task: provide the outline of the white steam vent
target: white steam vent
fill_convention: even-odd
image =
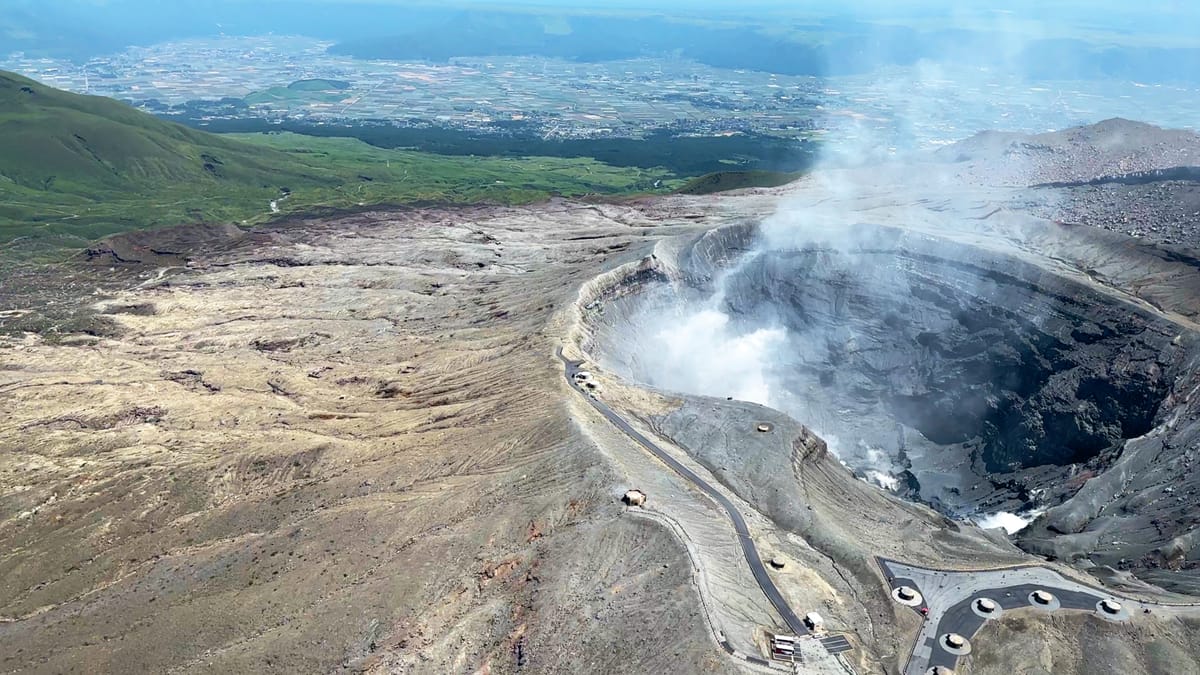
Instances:
[[[983,529],[992,529],[1003,528],[1007,534],[1012,535],[1022,530],[1041,514],[1042,510],[1036,510],[1022,515],[1005,511],[1001,511],[986,515],[976,519],[976,524]]]
[[[705,309],[690,315],[668,319],[653,337],[660,359],[646,374],[651,384],[668,389],[771,405],[771,391],[767,377],[769,355],[785,342],[785,330],[775,328],[761,328],[742,333],[733,325],[728,315],[714,309]]]

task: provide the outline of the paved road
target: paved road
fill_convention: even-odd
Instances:
[[[939,638],[948,633],[955,633],[971,639],[987,621],[972,610],[974,599],[985,597],[994,601],[1006,610],[1031,607],[1029,596],[1034,590],[1046,590],[1053,594],[1064,610],[1096,612],[1096,603],[1105,599],[1118,599],[1129,611],[1140,612],[1149,604],[1116,597],[1102,590],[1069,579],[1046,567],[1033,565],[971,572],[928,569],[881,558],[877,560],[894,588],[904,585],[916,588],[922,595],[929,612],[919,633],[909,661],[904,671],[905,675],[924,675],[931,666],[939,666],[954,669],[959,657],[940,646]]]
[[[1057,598],[1061,610],[1096,611],[1096,604],[1103,599],[1118,599],[1130,612],[1139,613],[1159,604],[1114,597],[1102,589],[1073,581],[1044,566],[1033,565],[977,571],[962,571],[927,569],[878,557],[878,563],[894,588],[904,585],[916,588],[922,595],[928,612],[905,670],[904,675],[924,675],[931,666],[955,667],[959,657],[938,645],[938,638],[952,632],[971,639],[986,621],[971,609],[976,598],[986,597],[995,601],[1004,609],[1030,607],[1029,594],[1036,590],[1048,590]],[[720,504],[732,521],[745,557],[761,590],[791,630],[798,636],[811,634],[803,622],[791,609],[770,578],[751,538],[744,518],[728,498],[633,427],[604,403],[578,385],[574,378],[582,362],[568,360],[559,348],[557,354],[565,366],[564,374],[570,385],[610,422]],[[1200,607],[1189,607],[1187,611],[1200,616]],[[746,657],[753,662],[765,664],[764,659]],[[728,643],[722,641],[722,647],[733,653]]]
[[[1030,607],[1029,595],[1037,590],[1047,590],[1046,586],[1037,584],[1019,584],[1002,588],[986,589],[977,592],[972,597],[961,601],[942,614],[935,633],[938,637],[952,632],[969,638],[974,636],[987,620],[977,615],[971,607],[975,597],[987,597],[997,602],[1003,609],[1008,610]],[[1061,603],[1061,609],[1095,611],[1096,603],[1108,596],[1054,588],[1050,590]],[[934,649],[926,666],[940,666],[953,669],[956,664],[957,656],[941,649]]]
[[[673,470],[694,484],[717,502],[725,511],[734,525],[742,550],[754,577],[762,591],[792,632],[798,636],[808,635],[810,631],[789,606],[769,576],[752,540],[744,518],[729,499],[698,475],[682,464],[656,444],[639,432],[604,403],[581,388],[575,381],[575,375],[580,369],[581,362],[568,360],[559,348],[557,355],[565,364],[565,375],[572,388],[584,395],[585,399],[609,421],[644,447]]]

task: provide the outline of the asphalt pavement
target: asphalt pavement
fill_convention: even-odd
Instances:
[[[953,606],[943,614],[935,632],[938,637],[950,633],[956,633],[968,638],[973,637],[987,620],[979,616],[972,610],[971,603],[978,597],[986,597],[996,601],[1003,609],[1008,610],[1031,607],[1028,595],[1037,590],[1050,590],[1061,601],[1061,609],[1095,611],[1096,603],[1108,596],[1053,588],[1049,589],[1043,585],[1021,584],[998,588],[981,590]],[[934,649],[927,666],[940,666],[953,669],[957,662],[958,657],[942,649]]]
[[[1030,565],[975,571],[942,570],[923,568],[879,557],[879,563],[893,588],[903,585],[915,588],[922,594],[925,606],[929,610],[905,670],[906,675],[923,675],[932,665],[953,669],[960,658],[937,644],[940,637],[952,632],[971,639],[988,620],[973,612],[972,603],[979,598],[989,598],[1006,610],[1032,607],[1029,597],[1033,591],[1042,590],[1052,593],[1060,604],[1054,611],[1068,610],[1095,612],[1098,601],[1115,597],[1099,588],[1094,588],[1066,578],[1046,566]]]
[[[908,675],[922,675],[932,666],[955,668],[959,657],[935,644],[939,638],[950,632],[971,639],[987,621],[972,610],[972,602],[981,597],[991,598],[1006,610],[1030,607],[1029,594],[1036,590],[1047,590],[1057,598],[1061,606],[1055,610],[1096,611],[1096,603],[1112,596],[1101,589],[1087,586],[1063,577],[1045,566],[1031,565],[975,571],[938,570],[913,566],[882,558],[877,559],[893,589],[902,585],[915,588],[923,595],[924,605],[912,608],[918,612],[926,606],[928,613],[904,672]],[[760,589],[791,631],[798,636],[810,635],[810,631],[790,607],[771,579],[751,537],[745,519],[726,496],[647,437],[636,430],[622,417],[574,381],[582,362],[568,360],[559,348],[557,354],[564,364],[564,373],[570,385],[610,422],[677,473],[700,489],[720,505],[732,522],[745,558]],[[842,651],[842,643],[826,644],[830,652]],[[1154,603],[1135,603],[1136,607],[1145,607]],[[723,641],[722,646],[732,653],[732,648]]]
[[[676,472],[695,485],[722,507],[732,522],[744,555],[755,579],[763,593],[791,631],[798,636],[804,636],[810,633],[802,619],[795,614],[771,579],[751,537],[745,520],[731,501],[723,494],[648,438],[636,430],[622,417],[604,403],[581,388],[574,380],[582,362],[568,360],[559,348],[557,354],[565,366],[565,375],[571,387],[583,395],[587,401],[610,422],[641,445]]]

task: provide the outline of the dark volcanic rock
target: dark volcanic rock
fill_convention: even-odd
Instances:
[[[955,170],[959,178],[969,183],[1021,186],[1066,182],[1084,182],[1107,176],[1113,176],[1186,166],[1200,166],[1200,135],[1184,130],[1167,130],[1147,124],[1121,119],[1111,119],[1092,125],[1037,135],[993,131],[983,132],[963,141],[938,150],[935,154],[939,160],[960,164]]]
[[[243,231],[231,224],[197,224],[148,230],[137,230],[113,236],[100,241],[85,249],[84,255],[89,262],[104,265],[133,265],[151,268],[183,264],[190,256],[226,247],[244,236]]]
[[[1166,129],[1115,118],[1093,125],[1051,133],[1035,135],[987,131],[936,152],[934,157],[949,164],[949,170],[957,179],[970,183],[1029,188],[1017,194],[1013,206],[1034,215],[1069,224],[1086,225],[1138,237],[1152,243],[1187,250],[1200,250],[1200,136],[1191,131]]]
[[[1187,251],[1190,256],[1200,249],[1200,181],[1158,180],[1132,184],[1114,181],[1058,188],[1030,188],[1027,197],[1033,205],[1031,211],[1037,215],[1065,223],[1091,226],[1140,238],[1148,242]]]
[[[911,429],[935,446],[964,445],[977,453],[988,473],[1006,473],[1048,464],[1065,465],[1086,462],[1151,429],[1161,401],[1167,396],[1179,355],[1170,343],[1175,334],[1160,322],[1116,304],[1087,289],[1011,260],[992,259],[961,247],[875,229],[854,233],[861,247],[850,251],[808,250],[763,253],[742,266],[726,283],[727,312],[739,317],[771,316],[788,328],[789,343],[777,366],[797,409],[827,421],[820,428],[838,436],[844,453],[862,444],[894,454],[919,438],[902,430]],[[870,419],[893,418],[903,429],[881,429]],[[928,490],[925,497],[944,501],[949,497]]]

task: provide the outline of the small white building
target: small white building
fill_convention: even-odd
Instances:
[[[805,615],[804,620],[805,625],[811,630],[817,630],[824,627],[824,619],[817,612],[810,612]]]

